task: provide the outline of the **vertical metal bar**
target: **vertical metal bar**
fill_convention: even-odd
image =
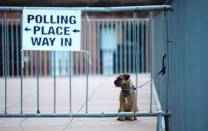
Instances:
[[[149,26],[149,30],[150,34],[149,32],[150,36],[150,55],[149,53],[150,57],[150,75],[151,79],[150,88],[150,112],[152,112],[152,106],[153,92],[153,84],[152,86],[153,82],[153,76],[152,72],[153,74],[152,70],[153,72],[152,67],[153,69],[152,62],[153,48],[152,44],[153,38],[152,30],[153,28],[151,23],[151,27],[149,24],[150,28]],[[152,22],[152,12],[150,15],[150,21],[148,22]]]
[[[71,79],[72,75],[71,69],[72,70],[71,62],[72,64],[71,57],[72,52],[69,52],[69,64],[68,68],[69,66],[68,72],[69,70],[69,113],[73,112],[72,111],[72,81],[71,83],[72,77]]]
[[[36,70],[37,84],[37,113],[40,113],[39,106],[39,72],[40,60],[40,56],[39,51],[36,51],[36,59],[37,57],[36,61],[37,59],[36,64]]]
[[[161,131],[162,118],[162,114],[159,114],[157,117],[157,130],[155,131]]]
[[[92,56],[90,54],[92,50],[91,48],[91,43],[92,41],[91,41],[91,34],[87,34],[87,36],[88,36],[86,39],[87,39],[87,42],[86,42],[86,49],[88,52],[89,53],[89,56],[88,56],[89,58],[88,58],[88,62],[91,62],[89,60],[91,60],[91,58],[90,58]],[[88,19],[88,27],[87,27],[87,33],[92,32],[92,30],[91,30],[92,28],[91,28],[91,24],[92,22]],[[88,65],[88,69],[86,69],[86,72],[88,70],[88,73],[91,74],[91,67],[90,67],[90,64]],[[88,64],[87,62],[86,64]],[[89,38],[88,37],[89,37]],[[87,73],[87,72],[86,73]]]
[[[4,47],[5,51],[4,49],[5,56],[4,54],[5,60],[5,64],[4,62],[5,66],[3,67],[5,67],[4,71],[5,85],[5,114],[7,114],[7,67],[8,69],[7,63],[7,59],[6,61],[7,57],[7,49],[6,51],[7,47],[7,44],[6,46],[7,40],[7,29],[6,25],[7,27],[6,20],[6,13],[4,13],[4,27],[3,25],[4,29],[4,45],[5,49]]]
[[[13,25],[14,27],[14,22],[12,21],[10,22],[11,26],[10,24],[11,28],[11,52],[12,56],[11,59],[12,73],[13,78],[14,76],[14,60],[15,62],[14,57],[14,29]]]
[[[53,60],[54,64],[54,109],[53,113],[55,114],[56,112],[56,52],[55,51],[53,52],[54,62]]]
[[[8,20],[4,21],[6,22],[6,33],[5,31],[6,35],[6,40],[5,38],[6,42],[6,51],[7,49],[6,53],[7,61],[6,60],[7,71],[7,75],[9,78],[10,72],[10,53],[9,55],[10,51],[10,45],[9,41],[10,43],[9,38],[9,21]]]
[[[21,49],[21,66],[20,71],[21,75],[20,73],[21,76],[20,81],[21,86],[20,84],[20,102],[21,100],[20,105],[21,103],[20,110],[21,115],[23,112],[23,75],[24,71],[23,73],[24,65],[23,66],[24,62],[23,64],[24,51],[22,50],[22,46]]]
[[[136,38],[136,34],[138,34],[138,30],[135,29],[137,29],[136,26],[136,15],[137,15],[134,11],[133,16],[133,20],[134,18],[133,23],[133,28],[134,26],[133,31],[134,32],[133,35],[134,49],[133,50],[135,54],[134,56],[135,56],[134,60],[135,58],[135,65],[134,63],[135,67],[136,81],[136,86],[137,88],[138,86],[138,44],[140,43],[137,43]],[[138,89],[136,88],[136,105],[138,102]]]
[[[85,20],[86,24],[85,22],[86,26],[86,30],[85,31],[86,35],[85,33],[86,38],[85,36],[86,42],[86,52],[87,50],[86,57],[86,108],[85,113],[88,113],[88,93],[89,87],[88,89],[88,84],[89,70],[88,71],[89,67],[89,51],[88,53],[89,49],[89,45],[88,47],[89,43],[88,44],[89,40],[88,42],[89,38],[89,33],[88,35],[89,31],[88,29],[89,25],[89,19],[87,14],[85,14],[86,16],[86,22]]]
[[[167,11],[166,10],[162,11],[164,12],[164,24],[165,32],[164,30],[165,34],[165,40],[166,48],[167,62],[167,78],[166,87],[167,85],[166,92],[166,97],[165,95],[166,99],[166,103],[165,104],[166,106],[165,109],[167,113],[169,109],[168,102],[169,104],[169,79],[170,81],[169,76],[169,28],[168,30],[169,26],[168,28],[169,24],[168,26],[168,20]]]
[[[20,35],[19,39],[20,37],[20,42],[21,56],[20,60],[21,64],[20,62],[21,65],[20,70],[21,79],[20,77],[20,85],[21,83],[20,90],[20,102],[21,100],[20,105],[21,105],[20,108],[20,112],[22,115],[23,111],[23,75],[24,71],[23,73],[24,64],[23,59],[24,55],[24,51],[22,49],[22,37],[25,37],[23,36],[22,36],[22,32],[21,28],[23,23],[21,21],[20,25],[21,27],[20,28],[20,32],[19,37]],[[22,20],[22,15],[21,18]]]

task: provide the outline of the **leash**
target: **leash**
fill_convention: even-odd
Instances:
[[[147,81],[143,84],[138,87],[134,87],[135,91],[136,89],[137,88],[141,88],[145,86],[151,82],[151,81],[155,79],[161,74],[163,76],[166,72],[165,59],[167,56],[168,55],[164,54],[162,60],[162,69],[158,72],[156,76],[152,77],[151,79]]]
[[[163,76],[166,72],[166,68],[164,64],[163,65],[163,66],[161,70],[162,71],[158,71],[160,72],[156,74],[158,75],[156,75],[141,85],[137,87],[133,85],[131,88],[127,89],[121,89],[124,90],[130,90],[134,89],[135,90],[138,88],[140,88],[144,87],[151,82],[151,81],[155,79],[160,75],[161,75]],[[163,57],[163,62],[164,60],[164,59],[166,56],[165,54]]]
[[[165,58],[168,56],[165,54],[164,53],[162,60],[162,69],[153,77],[141,85],[137,87],[134,86],[134,85],[131,87],[127,89],[121,89],[125,91],[126,90],[133,90],[131,89],[136,90],[137,88],[141,88],[144,87],[148,84],[153,80],[156,79],[159,75],[163,75],[162,76],[166,73]]]

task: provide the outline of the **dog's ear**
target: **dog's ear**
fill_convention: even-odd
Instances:
[[[127,80],[131,77],[130,76],[129,74],[125,74],[125,80]]]

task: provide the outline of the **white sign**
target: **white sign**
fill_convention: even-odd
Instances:
[[[22,29],[22,40],[23,50],[39,50],[58,51],[80,51],[81,37],[81,11],[79,10],[53,10],[47,9],[49,10],[37,9],[24,9],[23,12],[22,20],[23,24]]]

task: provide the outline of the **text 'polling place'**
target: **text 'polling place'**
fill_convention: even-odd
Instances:
[[[23,50],[38,50],[59,51],[79,51],[80,49],[81,37],[81,11],[79,10],[54,10],[46,9],[48,10],[38,9],[24,9],[23,11],[22,22],[22,38]]]

